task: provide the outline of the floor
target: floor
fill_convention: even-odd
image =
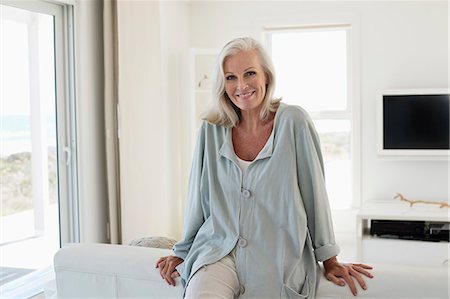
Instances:
[[[26,291],[23,287],[24,285],[29,286],[29,290],[32,294],[43,291],[43,284],[49,280],[52,273],[43,270],[53,266],[53,256],[59,248],[59,231],[57,205],[49,205],[45,212],[45,229],[38,233],[34,228],[34,215],[32,210],[28,210],[14,215],[0,217],[0,290],[2,294],[12,294],[12,299],[18,296],[14,294],[22,294]],[[32,298],[45,298],[43,293],[38,297]],[[19,280],[22,285],[18,285]]]
[[[0,225],[1,229],[0,238],[0,267],[18,268],[27,269],[41,269],[53,264],[53,256],[59,248],[59,229],[57,205],[51,205],[47,208],[45,220],[45,229],[41,232],[37,232],[34,228],[34,215],[32,210],[28,210],[23,212],[8,216],[0,217]]]
[[[44,292],[40,293],[28,299],[46,299]]]
[[[34,271],[34,269],[13,268],[5,267],[0,267],[0,286],[19,278],[25,275]]]

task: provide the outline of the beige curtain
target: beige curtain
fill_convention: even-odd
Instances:
[[[118,58],[117,19],[117,0],[103,0],[103,30],[104,52],[104,90],[105,100],[104,98],[106,141],[107,181],[108,194],[109,220],[109,232],[108,236],[110,244],[121,244],[122,240],[121,233],[120,187],[119,151],[118,128]]]

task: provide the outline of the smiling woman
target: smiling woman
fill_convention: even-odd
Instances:
[[[222,64],[217,64],[214,73],[212,90],[214,98],[218,99],[217,105],[212,107],[210,111],[206,114],[205,119],[209,122],[229,127],[236,126],[242,119],[239,118],[241,110],[231,98],[236,98],[236,92],[242,92],[240,89],[244,88],[244,93],[254,92],[256,97],[256,103],[250,104],[249,108],[258,108],[262,120],[266,120],[270,116],[270,112],[275,112],[279,104],[280,99],[273,98],[275,86],[275,80],[273,64],[270,58],[260,44],[253,40],[247,43],[242,40],[235,40],[234,43],[228,43],[224,48],[219,55],[218,60],[225,62]],[[238,97],[242,103],[245,103],[244,98],[250,96],[241,94],[242,97]],[[252,85],[247,87],[238,85],[244,83],[249,84],[251,81]],[[232,73],[226,74],[225,68],[229,68],[228,72],[237,72],[236,74]],[[240,63],[245,63],[245,67],[241,67]],[[252,60],[246,61],[249,57]]]
[[[231,57],[228,57],[224,62],[225,88],[227,95],[231,100],[241,111],[241,113],[251,113],[255,111],[258,112],[266,93],[267,78],[262,68],[257,54],[255,50],[249,51],[242,51]]]
[[[175,285],[175,277],[181,276],[186,298],[309,298],[315,297],[319,274],[318,261],[323,262],[327,279],[338,285],[348,284],[355,296],[357,284],[366,289],[362,275],[373,277],[368,271],[372,267],[362,264],[340,264],[336,259],[339,249],[335,242],[327,194],[325,188],[323,163],[318,136],[310,118],[302,108],[283,104],[272,96],[275,81],[273,67],[262,46],[252,38],[238,38],[225,45],[219,56],[213,83],[216,96],[213,100],[215,105],[208,115],[200,130],[191,171],[183,237],[173,248],[175,255],[162,257],[156,262],[162,276],[170,285]]]
[[[254,49],[249,51],[242,51],[232,56],[226,58],[224,62],[225,88],[226,95],[237,108],[240,118],[239,126],[234,127],[232,138],[235,152],[239,158],[245,161],[253,161],[264,146],[272,131],[273,127],[274,114],[272,112],[267,120],[261,122],[261,134],[255,134],[252,132],[255,128],[248,129],[250,124],[245,120],[252,118],[258,118],[263,104],[266,93],[266,88],[268,81],[267,77],[259,61],[259,56]]]

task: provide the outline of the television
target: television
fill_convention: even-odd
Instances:
[[[382,92],[379,97],[378,112],[378,152],[383,155],[406,156],[444,156],[449,157],[450,151],[450,121],[449,114],[450,108],[449,89],[426,89],[424,90],[393,90]]]

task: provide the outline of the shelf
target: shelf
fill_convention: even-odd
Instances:
[[[450,223],[450,209],[431,205],[415,205],[411,207],[407,204],[398,202],[390,203],[385,203],[371,203],[364,206],[357,215],[357,255],[359,260],[369,263],[383,263],[428,266],[441,266],[448,263],[448,259],[450,250],[450,243],[443,241],[438,242],[393,238],[382,238],[370,235],[371,220],[387,220],[440,222]]]
[[[195,89],[195,91],[193,92],[198,93],[209,93],[212,91],[208,89]]]
[[[358,219],[362,219],[369,220],[373,219],[384,220],[400,220],[423,221],[429,221],[450,222],[450,209],[446,208],[440,208],[437,206],[416,206],[410,207],[409,205],[401,203],[399,204],[385,203],[387,204],[372,204],[364,206],[357,215]]]
[[[190,129],[192,133],[190,139],[192,144],[191,148],[194,148],[194,144],[196,139],[197,131],[202,122],[201,117],[205,111],[209,109],[211,102],[211,85],[212,75],[220,49],[206,48],[191,48],[190,53],[190,81],[189,85],[190,103],[189,107],[190,107],[189,115],[191,124]]]
[[[378,236],[374,236],[369,234],[364,234],[362,238],[364,242],[365,241],[380,242],[388,241],[388,242],[392,241],[393,243],[400,242],[408,241],[409,242],[414,242],[410,244],[412,244],[416,243],[427,244],[447,244],[448,247],[450,244],[449,242],[443,241],[433,241],[417,240],[411,239],[391,238],[383,238]],[[444,246],[446,245],[441,245]]]

